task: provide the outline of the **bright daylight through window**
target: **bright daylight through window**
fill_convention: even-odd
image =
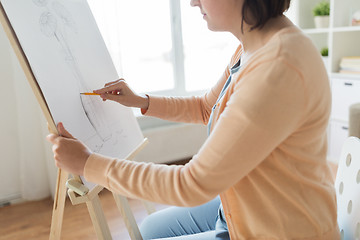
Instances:
[[[155,0],[151,1],[145,0],[130,1],[126,0],[110,0],[104,1],[88,0],[108,48],[116,66],[121,74],[136,92],[155,92],[167,95],[185,95],[203,91],[213,86],[222,74],[238,44],[237,40],[228,33],[211,32],[207,28],[206,23],[203,19],[198,8],[191,8],[189,0]]]

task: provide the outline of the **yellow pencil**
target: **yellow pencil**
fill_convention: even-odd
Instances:
[[[82,95],[99,95],[101,94],[89,92],[85,92],[83,93],[79,93]]]

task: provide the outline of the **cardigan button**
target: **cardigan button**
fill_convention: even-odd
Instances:
[[[227,213],[226,215],[225,213],[226,218],[231,218],[231,214]]]

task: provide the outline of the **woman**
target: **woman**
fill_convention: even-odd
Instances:
[[[170,208],[150,216],[140,228],[145,239],[171,237],[178,239],[229,239],[259,239],[340,239],[337,223],[335,194],[330,170],[326,161],[326,129],[330,111],[330,94],[328,77],[319,53],[308,38],[282,14],[289,6],[291,0],[192,0],[190,5],[199,7],[210,31],[229,31],[239,40],[240,44],[220,80],[208,93],[201,97],[177,98],[148,96],[143,97],[136,94],[121,80],[106,84],[104,88],[96,91],[105,100],[112,100],[127,106],[142,108],[143,114],[175,121],[202,123],[208,125],[210,136],[199,151],[186,166],[167,166],[118,160],[92,153],[82,143],[75,139],[59,124],[59,131],[62,136],[49,135],[48,140],[55,144],[54,153],[57,166],[74,173],[85,176],[87,180],[100,184],[113,191],[132,198],[140,198],[160,203],[181,206],[190,206],[195,208]],[[215,197],[220,194],[221,201]]]

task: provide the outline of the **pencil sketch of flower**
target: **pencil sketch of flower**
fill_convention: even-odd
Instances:
[[[49,12],[44,12],[40,17],[39,23],[40,25],[41,32],[47,36],[47,37],[51,37],[55,35],[57,27],[57,20],[55,16]]]
[[[38,6],[43,7],[47,5],[48,4],[48,0],[33,0],[34,4]]]
[[[52,3],[52,7],[54,10],[56,14],[66,26],[70,28],[75,32],[77,32],[76,25],[76,24],[71,14],[66,8],[64,5],[59,2],[55,1],[53,2]]]
[[[55,1],[51,4],[53,12],[46,11],[41,14],[39,22],[41,32],[46,36],[50,38],[54,37],[61,48],[65,62],[71,71],[76,81],[80,92],[88,92],[92,90],[87,87],[87,84],[83,76],[76,58],[72,50],[68,34],[70,33],[76,34],[76,24],[71,14],[61,3]],[[84,112],[90,123],[93,127],[98,137],[104,142],[110,140],[113,135],[106,123],[102,109],[99,105],[99,99],[79,94],[80,98],[80,102],[83,108]],[[103,145],[104,144],[97,145],[96,151],[100,151]]]

